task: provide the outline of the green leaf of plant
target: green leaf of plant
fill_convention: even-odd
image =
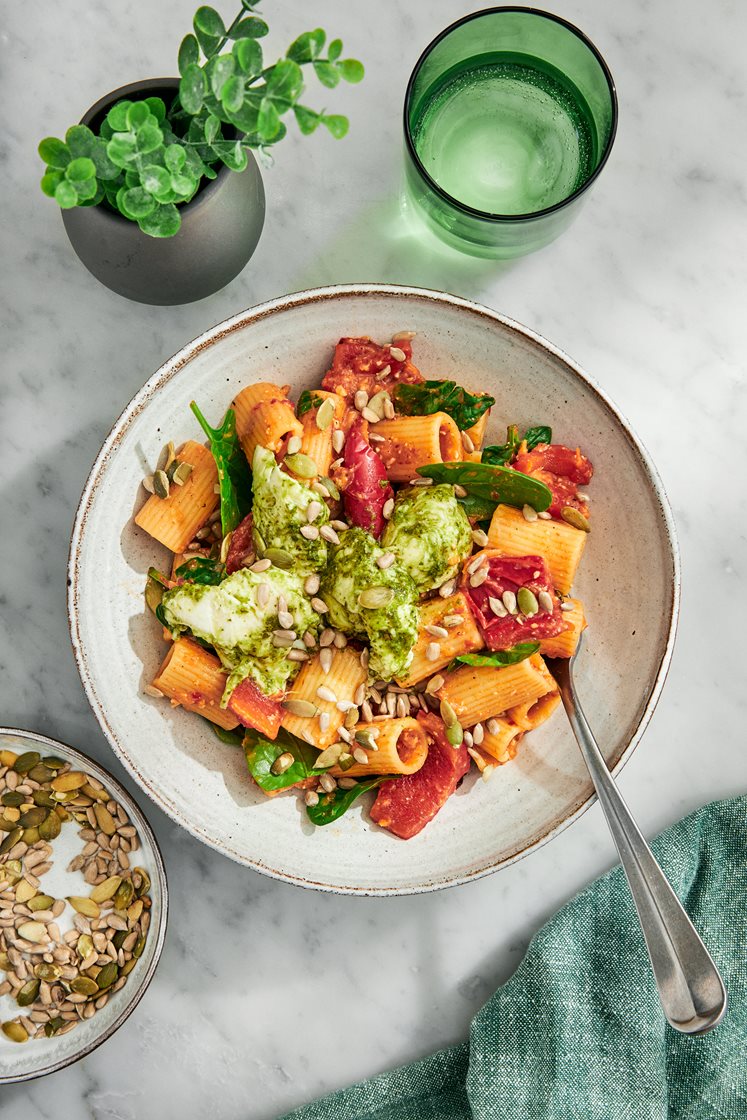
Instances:
[[[133,133],[125,132],[115,132],[114,136],[107,142],[106,154],[110,161],[119,168],[126,169],[137,157],[137,138]]]
[[[240,140],[232,141],[221,140],[216,142],[213,146],[214,152],[226,166],[235,171],[243,171],[247,165],[248,161],[248,157],[244,149]]]
[[[128,215],[136,221],[147,216],[155,209],[157,204],[153,196],[141,187],[136,187],[124,191],[123,200]]]
[[[249,770],[255,782],[266,792],[273,792],[284,789],[310,777],[313,772],[319,774],[324,771],[313,771],[314,763],[319,754],[315,748],[280,728],[276,740],[270,740],[254,729],[247,729],[244,741],[245,756]],[[276,760],[284,753],[291,753],[294,759],[293,764],[280,774],[272,774],[272,767]]]
[[[42,140],[38,147],[38,152],[43,161],[50,167],[54,169],[65,169],[71,159],[71,154],[66,144],[57,138],[53,137],[49,137]]]
[[[105,192],[104,184],[96,181],[95,184],[96,189],[94,195],[90,198],[82,202],[79,195],[79,205],[88,207],[97,205],[104,198]]]
[[[178,66],[179,72],[182,77],[189,66],[197,64],[199,60],[199,45],[194,35],[190,33],[185,36],[180,45],[178,53]]]
[[[157,196],[162,193],[170,190],[170,176],[168,172],[165,168],[155,165],[145,167],[141,175],[141,180],[143,188],[151,194]]]
[[[141,185],[140,178],[140,172],[132,166],[126,170],[124,174],[124,184],[126,188],[133,188]]]
[[[243,77],[233,76],[224,85],[220,93],[220,98],[224,108],[228,112],[235,112],[239,110],[243,104],[245,84]]]
[[[216,98],[220,98],[222,89],[226,82],[231,78],[234,73],[236,66],[235,57],[231,54],[226,54],[213,58],[205,69],[208,76],[210,88],[213,94]]]
[[[321,114],[303,106],[295,105],[293,111],[300,130],[302,134],[308,135],[314,132],[320,123],[322,118]]]
[[[480,461],[490,464],[508,464],[515,458],[522,440],[519,436],[519,431],[517,425],[510,425],[507,430],[507,439],[504,445],[490,445],[483,448]],[[523,437],[529,451],[541,443],[552,443],[552,429],[548,426],[529,427]]]
[[[305,32],[298,36],[289,47],[286,53],[287,58],[301,64],[309,62],[318,57],[325,43],[326,35],[322,28],[309,32]]]
[[[327,51],[329,62],[335,62],[339,58],[342,52],[343,46],[342,40],[338,38],[333,40],[329,43],[328,52]]]
[[[175,576],[187,582],[203,585],[216,585],[222,582],[226,575],[225,566],[215,559],[209,558],[197,557],[188,561],[176,569]]]
[[[307,814],[312,823],[318,826],[324,826],[340,818],[350,807],[356,799],[366,792],[379,786],[385,782],[393,779],[396,775],[386,774],[359,781],[351,789],[345,790],[338,788],[330,793],[321,795],[317,804],[313,806],[307,806]]]
[[[145,99],[145,103],[148,107],[152,116],[155,116],[157,123],[161,124],[166,119],[166,107],[164,101],[159,97],[152,96]]]
[[[88,180],[95,177],[95,166],[92,160],[86,157],[79,157],[71,161],[67,166],[65,173],[66,178],[72,182]]]
[[[336,63],[339,74],[343,79],[349,83],[358,83],[363,79],[365,72],[364,66],[360,61],[353,59],[345,59]]]
[[[258,125],[259,110],[259,106],[247,99],[237,113],[227,113],[228,121],[243,133],[251,134],[256,133]]]
[[[138,225],[142,232],[150,236],[160,238],[170,237],[177,233],[181,224],[181,217],[175,205],[171,204],[158,205],[150,214],[138,221]]]
[[[172,172],[179,173],[185,165],[186,155],[184,148],[177,144],[173,144],[166,148],[164,154],[164,162],[167,169]]]
[[[325,86],[329,88],[334,88],[339,84],[340,78],[336,65],[330,63],[325,61],[314,61],[313,67],[319,81]]]
[[[106,119],[114,132],[123,132],[127,130],[127,111],[132,103],[131,101],[125,99],[115,104],[108,112]]]
[[[187,66],[180,82],[179,97],[182,106],[187,113],[194,116],[199,112],[202,106],[206,89],[206,78],[202,69],[196,63]]]
[[[98,187],[97,182],[95,178],[90,178],[86,180],[74,180],[73,185],[76,192],[79,204],[84,204],[90,201],[95,197]]]
[[[468,493],[492,505],[507,504],[520,508],[527,504],[539,512],[546,510],[551,504],[552,494],[548,487],[538,480],[506,467],[481,463],[461,462],[432,464],[418,468],[418,473],[425,477],[433,478],[435,482],[443,482],[462,486]]]
[[[300,417],[313,408],[317,408],[322,404],[323,398],[317,396],[309,390],[303,390],[299,397],[296,411],[298,416]]]
[[[472,394],[452,380],[430,380],[415,384],[400,383],[396,387],[394,395],[398,411],[406,415],[431,415],[437,412],[445,412],[452,417],[459,428],[463,431],[471,427],[495,402],[495,398],[487,394]]]
[[[147,155],[156,151],[163,145],[163,133],[157,124],[148,121],[140,126],[136,134],[137,150],[140,156]]]
[[[92,158],[91,154],[96,144],[98,139],[90,129],[84,125],[79,124],[70,127],[67,131],[65,137],[65,143],[72,158],[87,157]]]
[[[213,8],[209,6],[202,6],[195,11],[194,22],[195,29],[210,37],[219,39],[223,37],[226,33],[225,25],[219,13]]]
[[[219,135],[221,128],[221,122],[215,115],[211,114],[205,119],[205,138],[207,142],[211,144]]]
[[[251,472],[236,432],[235,414],[232,408],[227,411],[220,426],[214,429],[209,425],[194,400],[190,406],[208,439],[218,472],[221,504],[221,522],[223,535],[232,532],[251,508]]]
[[[206,720],[216,736],[220,741],[227,745],[240,748],[243,747],[245,732],[243,728],[228,730],[223,728],[209,720]]]
[[[135,131],[147,122],[151,116],[150,111],[147,105],[144,101],[133,102],[128,108],[127,113],[127,125],[128,129]]]
[[[78,196],[74,186],[71,182],[63,179],[57,186],[54,193],[55,199],[62,209],[72,208],[78,204]]]
[[[326,127],[335,139],[341,139],[347,134],[349,127],[349,121],[347,117],[343,115],[323,115],[320,122]]]
[[[247,77],[252,77],[260,74],[263,66],[263,56],[261,46],[252,37],[240,40],[233,45],[232,52],[239,68]]]
[[[543,443],[550,444],[552,441],[552,429],[548,426],[535,426],[527,429],[524,436],[524,441],[526,442],[528,450],[531,450],[539,444]]]
[[[181,201],[185,201],[191,198],[198,186],[198,182],[193,176],[185,174],[175,173],[171,175],[171,188],[179,197]]]
[[[54,198],[56,189],[58,185],[64,178],[64,174],[61,170],[55,169],[46,172],[40,182],[41,189],[46,196]]]
[[[483,667],[503,667],[517,664],[535,654],[540,649],[540,643],[536,641],[531,641],[518,644],[505,650],[492,651],[488,653],[465,653],[455,657],[448,668],[452,669],[460,664]]]
[[[275,100],[279,99],[293,101],[299,94],[303,86],[303,76],[300,66],[294,60],[286,58],[278,61],[272,69],[267,78],[267,96]]]
[[[263,142],[271,142],[279,131],[281,122],[280,121],[278,112],[272,100],[265,96],[260,105],[257,128]]]
[[[245,38],[257,39],[267,35],[269,30],[267,23],[263,19],[253,16],[241,20],[231,31],[231,39],[238,40]]]

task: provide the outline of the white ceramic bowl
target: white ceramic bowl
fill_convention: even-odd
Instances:
[[[14,1043],[0,1035],[0,1084],[29,1080],[62,1069],[88,1054],[112,1036],[135,1009],[150,983],[161,955],[166,931],[168,904],[168,891],[164,867],[156,839],[146,819],[127,791],[102,767],[83,754],[57,741],[29,731],[0,727],[0,749],[8,749],[18,754],[36,750],[42,755],[53,755],[71,762],[74,769],[82,770],[98,778],[125,809],[137,830],[140,841],[136,863],[147,871],[151,880],[151,921],[143,953],[122,989],[112,995],[105,1007],[64,1035],[48,1038],[32,1039],[22,1044]],[[42,887],[58,898],[71,894],[87,894],[89,890],[80,872],[66,872],[65,865],[81,849],[83,842],[77,836],[77,828],[66,825],[54,843],[55,853],[53,866],[42,880]],[[21,1011],[8,996],[0,998],[0,1019],[12,1018]]]
[[[161,548],[134,526],[131,518],[145,497],[139,483],[167,439],[202,438],[187,405],[196,398],[209,418],[220,418],[237,389],[257,379],[291,384],[293,393],[319,384],[339,335],[365,335],[384,340],[400,329],[415,330],[414,361],[428,377],[453,377],[472,389],[489,390],[498,400],[491,417],[488,442],[503,442],[507,423],[552,425],[555,441],[580,445],[594,463],[593,526],[577,584],[591,623],[577,667],[578,690],[590,722],[613,770],[621,767],[640,738],[659,696],[671,655],[678,607],[678,562],[673,523],[664,492],[647,454],[613,405],[568,357],[532,332],[482,306],[446,294],[393,286],[356,285],[319,289],[282,298],[238,314],[194,340],[159,369],[127,407],[103,445],[84,490],[71,541],[69,609],[73,645],[85,691],[111,745],[138,782],[170,816],[204,842],[258,871],[301,885],[348,893],[391,894],[425,891],[470,880],[516,860],[566,827],[592,802],[592,787],[562,712],[524,740],[515,761],[498,769],[488,784],[469,776],[437,817],[417,838],[404,842],[370,825],[359,805],[333,825],[312,829],[297,798],[266,799],[249,782],[241,752],[220,743],[201,719],[142,694],[164,653],[157,623],[144,607],[143,590],[148,565],[167,562]]]

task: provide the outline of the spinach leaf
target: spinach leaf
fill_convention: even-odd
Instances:
[[[222,582],[226,575],[225,566],[218,561],[212,558],[195,557],[180,566],[175,573],[177,577],[196,584],[209,585],[216,585]]]
[[[244,741],[244,748],[248,767],[252,776],[261,789],[270,792],[284,789],[323,771],[314,769],[314,764],[320,753],[315,748],[280,728],[277,738],[273,741],[254,729],[247,729]],[[272,774],[272,764],[284,753],[291,753],[294,759],[293,764],[280,774]]]
[[[507,430],[507,439],[504,445],[489,445],[483,448],[481,456],[481,462],[491,465],[502,465],[510,463],[516,456],[522,441],[519,437],[518,426],[510,425]],[[548,426],[535,426],[527,429],[523,438],[529,451],[541,443],[550,443],[552,439],[552,429]]]
[[[245,733],[245,729],[241,727],[237,729],[228,730],[209,720],[206,721],[218,739],[225,744],[236,747],[242,747],[244,742]]]
[[[297,417],[300,417],[314,407],[318,408],[323,401],[323,398],[317,397],[310,390],[305,390],[300,394],[296,410]]]
[[[541,643],[529,641],[517,644],[509,649],[494,651],[487,653],[468,653],[456,656],[449,666],[449,669],[457,668],[460,663],[475,666],[503,667],[516,664],[531,656],[539,650]]]
[[[488,507],[491,511],[499,504],[506,504],[520,508],[527,504],[539,512],[547,509],[552,501],[552,493],[544,483],[505,466],[466,462],[449,462],[418,467],[418,473],[435,481],[461,485],[467,492],[467,498],[481,499],[481,511],[476,515],[481,518],[488,516]]]
[[[228,409],[219,428],[215,429],[208,424],[195,402],[191,402],[191,408],[209,440],[218,471],[220,494],[222,532],[224,536],[235,529],[251,507],[251,472],[237,436],[234,409]]]
[[[338,788],[328,794],[322,795],[318,803],[313,806],[307,806],[307,813],[310,820],[317,826],[322,826],[339,819],[359,796],[368,791],[397,776],[395,775],[380,775],[358,782],[355,786],[347,790]]]
[[[442,411],[451,416],[462,431],[472,427],[489,408],[495,403],[495,399],[487,394],[472,394],[451,380],[431,380],[415,384],[398,383],[394,390],[394,397],[398,411],[406,415],[429,415]]]

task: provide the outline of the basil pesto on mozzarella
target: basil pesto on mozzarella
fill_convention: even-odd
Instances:
[[[395,554],[398,564],[406,570],[421,594],[438,587],[457,573],[460,563],[471,553],[473,544],[470,523],[461,505],[457,502],[452,484],[442,484],[429,487],[413,488],[401,491],[396,498],[392,515],[382,537],[382,546]]]
[[[319,500],[310,488],[281,470],[272,451],[259,446],[255,450],[252,463],[253,481],[253,501],[252,510],[254,527],[265,548],[281,548],[293,558],[293,571],[306,574],[322,571],[327,561],[327,543],[319,536],[318,529],[329,521],[329,511],[325,502]],[[314,517],[309,517],[309,507]]]

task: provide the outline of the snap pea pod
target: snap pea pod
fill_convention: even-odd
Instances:
[[[546,510],[552,502],[552,492],[543,482],[504,466],[467,462],[451,462],[428,465],[418,468],[418,474],[431,478],[438,483],[449,483],[460,486],[467,491],[466,498],[460,499],[466,502],[469,498],[480,499],[482,511],[477,516],[488,516],[499,503],[520,508],[527,504],[539,512]]]

